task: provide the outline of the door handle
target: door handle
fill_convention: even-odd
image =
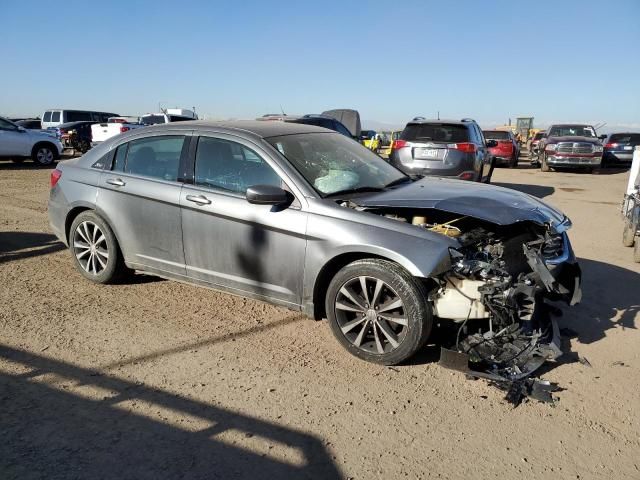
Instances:
[[[126,184],[124,181],[119,178],[114,178],[116,179],[111,178],[106,180],[106,183],[116,186],[125,186]]]
[[[207,205],[213,203],[208,198],[203,195],[186,195],[186,200],[193,202],[199,205]]]

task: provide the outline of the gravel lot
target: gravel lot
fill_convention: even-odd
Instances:
[[[600,175],[532,170],[523,161],[518,170],[496,169],[494,183],[536,195],[563,209],[575,223],[570,235],[584,272],[584,303],[565,312],[559,325],[576,333],[566,339],[566,356],[543,375],[563,387],[556,405],[528,402],[515,409],[503,400],[504,394],[482,381],[472,381],[436,365],[439,350],[430,345],[411,365],[389,368],[367,364],[346,354],[333,338],[326,323],[307,320],[296,312],[196,287],[140,275],[131,284],[96,286],[75,273],[69,254],[49,232],[46,211],[49,170],[0,161],[0,478],[356,478],[490,478],[511,479],[640,478],[640,335],[636,327],[640,319],[640,265],[632,262],[632,251],[621,245],[622,224],[617,213],[628,174],[605,171]],[[578,355],[589,360],[591,366],[576,361]]]

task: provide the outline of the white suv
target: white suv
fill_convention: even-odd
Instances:
[[[27,158],[31,158],[37,163],[41,165],[49,165],[59,158],[63,150],[63,146],[53,133],[35,130],[28,130],[0,116],[0,158],[9,158],[16,162],[20,162]]]

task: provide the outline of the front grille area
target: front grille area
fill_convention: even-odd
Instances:
[[[589,154],[593,153],[593,145],[589,143],[579,142],[561,142],[563,143],[558,143],[557,147],[556,152],[562,154]]]

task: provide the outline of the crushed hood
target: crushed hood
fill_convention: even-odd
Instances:
[[[462,215],[469,216],[499,225],[510,225],[518,222],[529,221],[542,225],[549,224],[555,227],[567,220],[563,213],[533,196],[506,188],[464,181],[427,177],[417,181],[381,192],[370,193],[359,195],[351,201],[359,206],[369,208],[382,208],[387,207],[398,208],[434,209]]]

